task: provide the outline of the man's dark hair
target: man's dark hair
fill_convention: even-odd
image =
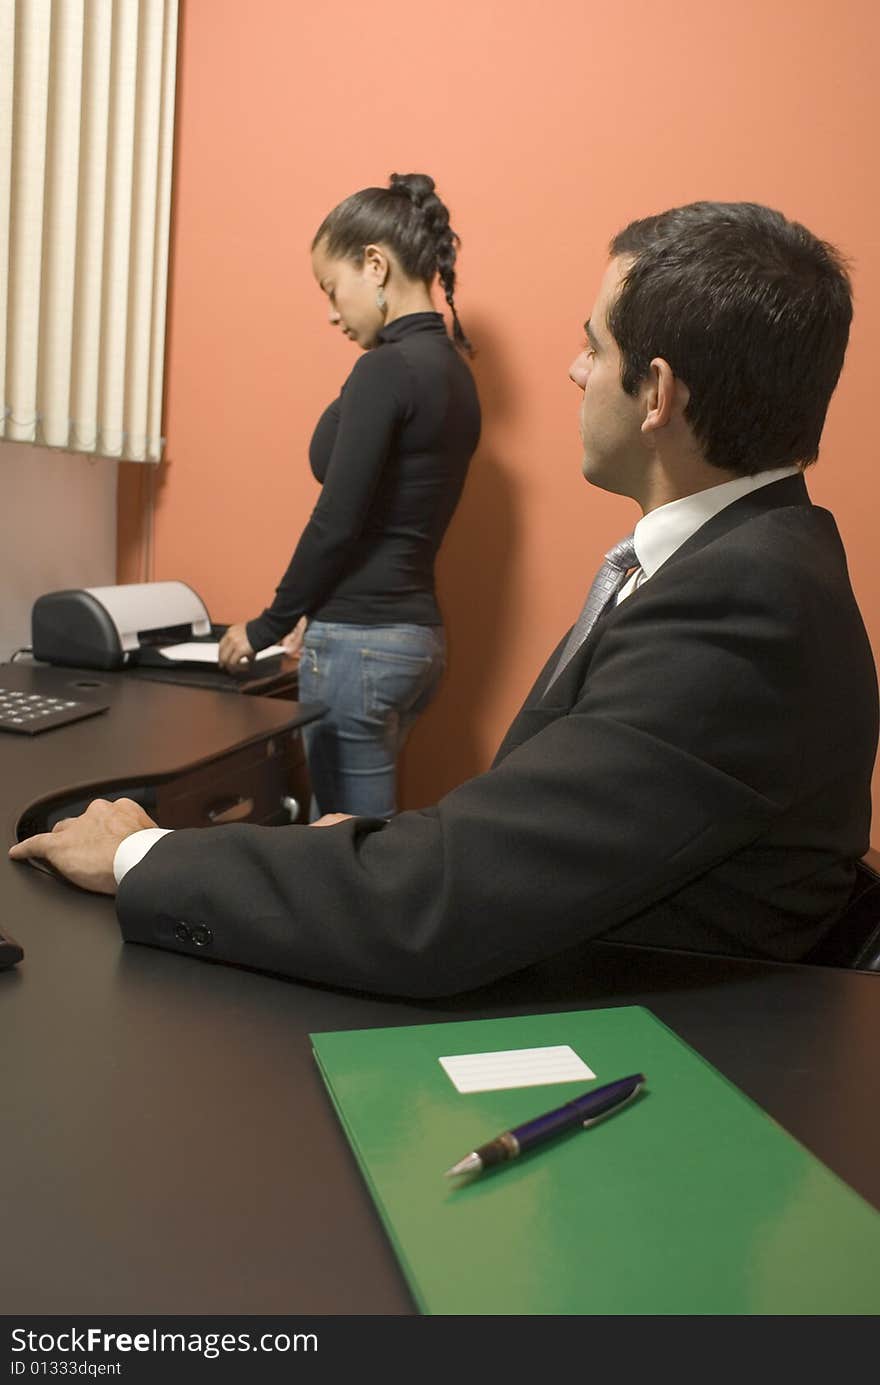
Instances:
[[[463,351],[472,354],[472,347],[460,324],[454,299],[456,277],[455,266],[460,237],[451,229],[449,211],[436,193],[434,181],[428,175],[417,173],[402,174],[392,173],[387,188],[366,188],[349,196],[327,215],[316,232],[312,244],[313,249],[323,242],[328,254],[362,263],[367,244],[382,244],[392,249],[406,275],[430,285],[438,275],[452,316],[454,341]]]
[[[829,402],[842,368],[852,314],[852,286],[841,254],[777,211],[757,204],[698,202],[631,223],[611,241],[611,256],[634,256],[607,320],[622,355],[622,388],[632,395],[647,376],[652,358],[662,357],[691,392],[685,414],[709,464],[747,475],[776,467],[815,460]]]

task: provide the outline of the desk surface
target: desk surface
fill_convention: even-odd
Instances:
[[[161,683],[120,672],[63,669],[35,663],[0,664],[0,687],[110,705],[106,712],[32,736],[0,732],[0,810],[8,841],[16,840],[16,825],[25,808],[49,798],[82,798],[84,789],[96,796],[116,785],[165,781],[230,751],[241,749],[314,719],[323,709],[314,704],[260,697],[217,692],[174,684]]]
[[[410,1003],[343,993],[121,943],[111,900],[82,893],[4,857],[0,863],[3,924],[25,947],[25,962],[0,976],[0,1072],[3,1118],[0,1183],[4,1190],[4,1254],[0,1259],[0,1298],[6,1314],[407,1314],[414,1307],[312,1061],[308,1032],[634,1003],[646,1005],[870,1201],[880,1207],[880,1114],[872,1097],[880,1039],[880,978],[871,974],[718,959],[597,943],[453,1001]],[[112,712],[36,738],[0,737],[0,805],[9,843],[20,815],[35,798],[93,783],[164,774],[297,722],[297,704],[112,680]],[[123,734],[127,719],[142,725],[133,744]],[[14,668],[17,677],[48,673]]]

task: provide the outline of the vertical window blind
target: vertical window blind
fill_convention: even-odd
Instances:
[[[178,12],[178,0],[0,0],[0,384],[4,385],[0,438],[127,460],[159,462],[162,451],[161,431]]]

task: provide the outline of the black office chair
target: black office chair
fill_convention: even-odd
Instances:
[[[880,852],[871,850],[857,863],[855,884],[847,906],[829,932],[802,960],[811,963],[880,972]]]

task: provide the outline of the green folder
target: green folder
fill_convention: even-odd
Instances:
[[[655,1017],[641,1006],[477,1021],[312,1034],[319,1068],[417,1303],[424,1314],[524,1314],[876,1314],[880,1308],[880,1215]],[[631,1104],[587,1130],[576,1129],[503,1166],[457,1184],[443,1172],[477,1145],[592,1088],[588,1080],[462,1095],[438,1062],[438,1057],[568,1044],[596,1074],[595,1086],[640,1071],[647,1076],[646,1088]]]

